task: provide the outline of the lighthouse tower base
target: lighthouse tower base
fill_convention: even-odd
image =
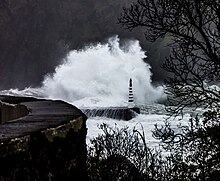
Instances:
[[[135,106],[134,102],[128,102],[128,108],[134,108]]]

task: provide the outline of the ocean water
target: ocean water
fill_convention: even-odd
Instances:
[[[120,128],[128,127],[130,129],[136,129],[140,131],[140,132],[144,131],[145,136],[148,146],[153,147],[157,147],[160,141],[152,137],[152,132],[156,123],[159,127],[160,126],[164,125],[164,121],[168,119],[169,117],[166,113],[161,111],[161,107],[163,107],[162,105],[154,104],[153,104],[141,109],[141,113],[132,119],[128,121],[112,119],[111,118],[99,117],[90,117],[87,121],[88,132],[87,135],[87,142],[88,146],[90,144],[90,140],[95,137],[99,134],[102,134],[102,130],[97,126],[103,123],[107,124],[112,127],[116,126]],[[180,124],[184,124],[187,122],[185,121],[187,116],[185,116],[185,120],[183,121],[179,116],[179,118],[171,119],[170,121],[173,126],[176,126]],[[154,108],[158,108],[157,110]]]
[[[145,132],[146,139],[150,146],[156,146],[159,140],[155,140],[152,136],[152,132],[155,124],[163,125],[168,116],[164,105],[157,103],[160,101],[166,99],[166,95],[164,94],[163,85],[159,86],[153,86],[151,78],[151,67],[147,62],[147,53],[140,46],[138,41],[134,40],[127,41],[122,43],[117,35],[113,37],[109,38],[108,42],[102,43],[96,43],[86,46],[84,49],[71,51],[56,69],[54,74],[45,75],[45,77],[41,87],[28,87],[23,90],[13,89],[0,91],[0,94],[24,96],[31,96],[41,98],[57,99],[65,101],[76,106],[80,109],[88,108],[107,107],[126,107],[128,104],[129,79],[131,78],[133,83],[133,93],[135,105],[141,108],[141,113],[131,120],[127,121],[112,119],[104,117],[89,117],[87,121],[88,134],[87,135],[87,142],[89,145],[89,140],[102,133],[98,126],[103,123],[109,124],[111,126],[125,127],[141,129]],[[186,112],[183,120],[181,116],[170,120],[172,125],[175,126],[179,124],[186,124],[190,116],[191,112]]]

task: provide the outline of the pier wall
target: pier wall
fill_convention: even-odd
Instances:
[[[86,108],[81,110],[86,114],[87,117],[97,117],[95,116],[101,117],[105,117],[119,120],[123,120],[128,121],[135,117],[136,117],[137,114],[140,114],[140,108],[136,107],[131,108],[125,107],[110,107],[106,108]]]
[[[86,136],[87,132],[86,125],[86,116],[77,108],[62,101],[40,100],[34,100],[18,98],[14,97],[15,102],[25,107],[30,111],[26,116],[11,120],[0,124],[0,181],[16,180],[20,181],[33,180],[46,180],[50,181],[55,180],[59,181],[64,180],[66,181],[71,180],[87,180],[86,167],[86,157],[87,153],[86,146]],[[1,101],[13,103],[13,97],[4,97]]]

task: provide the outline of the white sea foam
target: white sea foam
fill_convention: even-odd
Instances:
[[[110,38],[108,42],[104,44],[99,43],[95,45],[88,46],[84,49],[71,51],[65,59],[62,65],[57,67],[54,74],[46,76],[42,88],[48,98],[55,99],[61,99],[70,102],[79,107],[94,107],[124,106],[127,104],[128,96],[128,89],[129,79],[132,78],[133,82],[133,86],[134,100],[136,104],[143,104],[153,102],[159,99],[163,96],[163,87],[156,87],[152,86],[150,66],[144,62],[146,55],[144,51],[141,48],[138,41],[130,41],[121,46],[119,38],[116,36],[111,38]]]
[[[116,36],[109,39],[107,43],[98,43],[88,46],[81,50],[74,50],[69,52],[62,64],[56,67],[54,74],[46,75],[41,88],[27,88],[23,90],[13,89],[2,91],[0,92],[1,94],[26,96],[43,97],[53,99],[60,99],[71,103],[80,108],[87,107],[96,107],[127,106],[128,96],[129,79],[132,78],[133,84],[133,88],[134,100],[136,104],[141,105],[154,102],[164,97],[163,89],[162,86],[155,87],[152,85],[151,76],[150,65],[144,62],[144,59],[147,59],[146,52],[142,50],[137,40],[128,41],[122,45],[118,36]]]
[[[163,114],[140,114],[128,121],[117,120],[103,117],[97,117],[89,118],[87,121],[87,127],[88,129],[86,143],[87,141],[87,145],[90,145],[90,140],[94,138],[103,133],[101,129],[99,129],[98,125],[100,125],[104,123],[114,128],[116,125],[118,128],[122,128],[127,127],[132,130],[135,129],[140,131],[141,133],[143,130],[146,140],[147,144],[152,148],[153,147],[157,147],[160,142],[160,140],[156,139],[152,136],[155,128],[155,124],[159,125],[157,126],[159,127],[164,126],[165,122],[164,122],[168,117],[167,115]],[[184,117],[178,116],[175,119],[169,120],[169,122],[171,126],[174,130],[178,131],[178,125],[187,126],[189,122],[187,121],[190,119],[190,115],[187,113]]]

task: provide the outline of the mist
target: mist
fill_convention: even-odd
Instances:
[[[99,42],[106,42],[109,37],[117,34],[121,40],[134,39],[139,41],[142,48],[147,52],[147,56],[144,61],[148,62],[151,65],[152,77],[154,84],[162,82],[166,76],[166,72],[161,69],[161,65],[165,56],[169,50],[164,47],[164,41],[153,43],[147,42],[141,30],[138,29],[131,32],[121,27],[117,20],[122,12],[122,8],[130,4],[132,0],[69,0],[64,0],[60,1],[54,0],[43,0],[33,1],[21,0],[17,1],[9,0],[2,0],[0,3],[0,80],[0,89],[20,88],[41,86],[43,80],[46,75],[54,72],[56,67],[61,64],[68,53],[73,50],[79,50],[90,43]]]

